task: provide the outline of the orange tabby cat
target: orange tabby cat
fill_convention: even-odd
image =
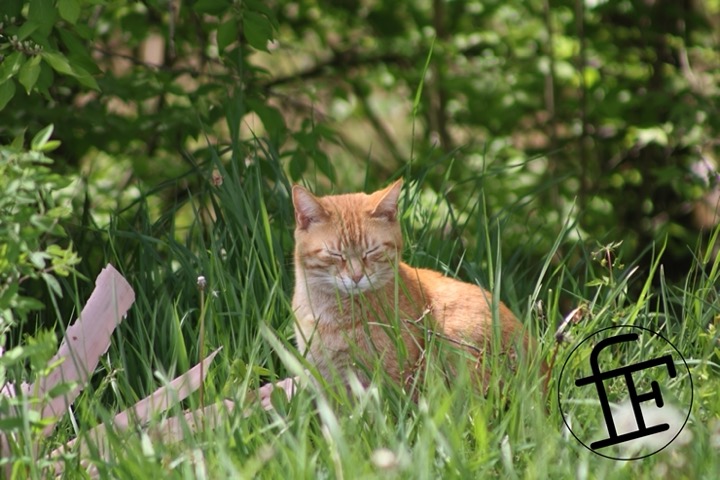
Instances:
[[[494,324],[490,293],[477,286],[452,279],[432,270],[414,268],[401,261],[402,235],[398,215],[398,201],[403,181],[398,181],[384,189],[370,194],[358,193],[316,197],[299,185],[292,188],[296,220],[295,274],[296,282],[293,303],[296,319],[296,337],[299,349],[325,378],[353,371],[364,385],[368,384],[367,367],[379,358],[390,377],[401,384],[413,376],[422,362],[429,331],[473,354],[481,383],[488,373],[481,366],[484,354],[492,346],[494,333],[499,333],[494,344],[514,358],[518,350],[528,349],[530,341],[521,324],[503,303],[497,305]]]

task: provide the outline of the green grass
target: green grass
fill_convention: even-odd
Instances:
[[[718,302],[719,261],[708,254],[719,245],[717,229],[710,245],[696,245],[697,259],[682,286],[664,283],[660,245],[649,246],[652,269],[633,269],[634,261],[625,258],[626,268],[611,268],[592,260],[590,253],[566,240],[572,222],[559,235],[544,259],[529,266],[521,252],[502,252],[504,222],[515,206],[489,214],[482,193],[483,182],[493,181],[491,174],[467,180],[472,189],[460,209],[449,211],[445,197],[423,191],[424,172],[414,172],[402,198],[407,260],[417,266],[428,266],[491,288],[493,297],[505,300],[540,341],[542,357],[549,360],[558,349],[547,398],[539,393],[541,383],[533,365],[512,375],[498,367],[487,397],[470,389],[463,374],[449,384],[432,364],[418,402],[383,382],[381,366],[373,373],[378,382],[352,400],[337,392],[310,385],[288,403],[278,396],[275,411],[265,412],[245,394],[265,383],[295,373],[307,366],[294,349],[291,311],[293,214],[288,196],[289,184],[271,153],[258,151],[250,165],[215,160],[189,173],[203,178],[187,200],[154,220],[148,210],[154,191],[114,216],[108,228],[87,224],[76,234],[77,249],[86,260],[80,270],[91,279],[107,261],[117,266],[134,288],[138,299],[119,329],[92,382],[49,438],[42,439],[39,453],[27,448],[15,457],[15,478],[46,477],[48,464],[34,460],[139,400],[198,361],[200,320],[205,322],[205,352],[224,347],[211,367],[204,397],[206,404],[231,399],[239,406],[218,428],[189,434],[176,444],[156,441],[143,428],[109,433],[107,461],[92,451],[88,458],[103,478],[413,478],[650,478],[663,474],[670,478],[714,478],[719,471],[720,426]],[[589,452],[565,431],[556,400],[557,373],[576,341],[605,326],[630,323],[655,329],[671,340],[687,359],[695,386],[695,402],[688,428],[692,433],[691,443],[635,462],[611,461]],[[63,284],[72,293],[58,309],[60,325],[72,318],[72,304],[82,304],[92,286],[80,280]],[[574,340],[557,346],[553,333],[568,310],[585,304],[589,313],[568,331]],[[65,462],[66,478],[85,478],[77,455],[70,454]],[[200,406],[197,394],[166,414]],[[209,180],[212,168],[220,168],[224,183],[214,187]],[[186,227],[178,231],[174,222],[182,208]],[[207,290],[201,294],[196,285],[200,274],[207,279]]]

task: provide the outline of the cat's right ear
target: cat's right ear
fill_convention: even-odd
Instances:
[[[372,194],[371,198],[379,199],[370,214],[371,217],[380,218],[384,218],[392,222],[396,222],[398,207],[398,202],[403,183],[403,179],[399,179],[391,185],[382,190],[376,192]]]
[[[297,227],[302,230],[306,230],[312,223],[324,221],[328,218],[328,214],[320,204],[317,198],[304,188],[298,185],[293,185],[292,192],[293,202]]]

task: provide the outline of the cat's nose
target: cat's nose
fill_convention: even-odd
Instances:
[[[362,266],[361,262],[355,261],[348,261],[347,266],[348,275],[355,284],[359,284],[364,276],[363,266]]]
[[[361,270],[360,272],[354,272],[351,276],[352,281],[356,284],[359,284],[364,276],[364,274]]]

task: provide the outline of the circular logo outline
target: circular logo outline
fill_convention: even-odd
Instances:
[[[557,390],[557,402],[563,423],[574,438],[584,447],[593,453],[608,459],[620,461],[631,461],[643,459],[660,452],[670,445],[680,434],[686,426],[689,420],[694,402],[694,386],[691,373],[688,365],[684,357],[673,343],[661,334],[647,328],[635,325],[622,324],[602,328],[587,336],[575,346],[566,358],[560,373]],[[573,355],[584,343],[600,333],[613,329],[621,329],[623,328],[633,328],[638,329],[660,338],[670,345],[678,355],[682,361],[688,374],[688,379],[690,383],[690,399],[689,406],[686,417],[681,427],[678,431],[664,446],[653,452],[640,456],[627,458],[610,456],[593,449],[584,442],[577,436],[568,423],[564,413],[560,396],[561,390],[562,378],[568,363]]]

